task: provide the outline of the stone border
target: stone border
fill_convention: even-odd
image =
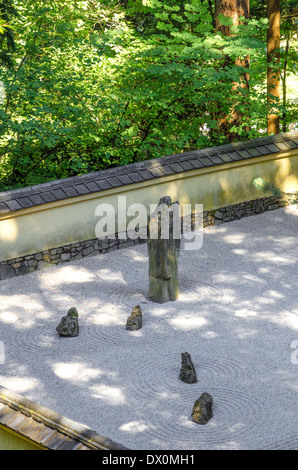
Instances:
[[[103,239],[94,239],[67,245],[41,252],[0,262],[0,280],[3,280],[26,274],[66,262],[73,261],[86,257],[92,256],[135,245],[146,243],[146,240],[139,238],[135,240],[127,239],[119,239],[116,234],[115,240],[107,238]],[[203,227],[220,224],[240,219],[244,217],[260,214],[264,212],[277,209],[295,203],[297,195],[293,194],[283,194],[279,196],[272,196],[244,202],[229,206],[203,212]]]

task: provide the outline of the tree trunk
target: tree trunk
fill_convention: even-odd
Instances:
[[[215,29],[224,35],[231,36],[231,26],[222,25],[219,20],[219,15],[222,15],[226,17],[232,18],[234,27],[240,25],[240,17],[249,18],[249,0],[215,0]],[[238,134],[231,131],[231,128],[235,126],[237,127],[241,125],[242,116],[239,112],[232,108],[229,117],[223,114],[220,118],[218,124],[218,131],[222,133],[227,137],[230,142],[238,138],[239,138]],[[241,75],[241,83],[233,83],[232,89],[236,94],[239,87],[249,90],[249,73],[247,72]],[[245,59],[236,59],[235,63],[249,70],[249,56],[246,56]],[[231,60],[228,56],[225,61],[225,66],[232,64]]]
[[[280,8],[280,0],[267,0],[267,15],[269,22],[267,36],[267,101],[268,105],[267,130],[268,134],[279,134],[279,117],[276,111],[274,113],[274,104],[278,105],[280,98],[280,57],[279,53],[280,41],[280,23],[281,19]]]

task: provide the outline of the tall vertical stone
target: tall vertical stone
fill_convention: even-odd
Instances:
[[[166,196],[160,199],[158,206],[153,214],[150,215],[147,245],[149,258],[149,298],[153,301],[159,303],[176,300],[179,295],[178,264],[178,260],[180,252],[181,229],[180,206],[178,201],[172,203],[170,196]]]

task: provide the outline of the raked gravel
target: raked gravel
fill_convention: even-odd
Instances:
[[[148,299],[148,268],[147,245],[140,245],[72,262],[0,282],[0,338],[4,351],[0,368],[0,385],[16,392],[94,430],[99,433],[133,450],[261,449],[298,449],[298,243],[298,208],[289,207],[204,229],[203,247],[198,251],[181,250],[179,261],[180,296],[176,301],[158,305]],[[190,417],[194,403],[203,391],[213,396],[213,418],[205,425],[197,425]],[[73,338],[59,338],[55,328],[70,307],[76,307],[79,314],[80,335]],[[189,352],[199,380],[196,384],[187,384],[179,380],[182,352]],[[136,332],[125,330],[126,321],[134,306],[140,304],[143,315],[143,327]]]

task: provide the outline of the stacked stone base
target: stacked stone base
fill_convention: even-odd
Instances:
[[[103,238],[105,239],[94,239],[67,245],[36,253],[0,262],[0,280],[8,279],[17,276],[29,273],[59,264],[80,259],[88,256],[92,256],[118,249],[146,243],[146,239],[138,238],[134,240],[130,239],[119,239],[116,234],[115,239]],[[278,197],[274,196],[245,202],[217,209],[203,212],[203,227],[220,224],[240,219],[244,217],[260,214],[264,212],[277,209],[292,204],[297,203],[296,195],[283,195]]]

